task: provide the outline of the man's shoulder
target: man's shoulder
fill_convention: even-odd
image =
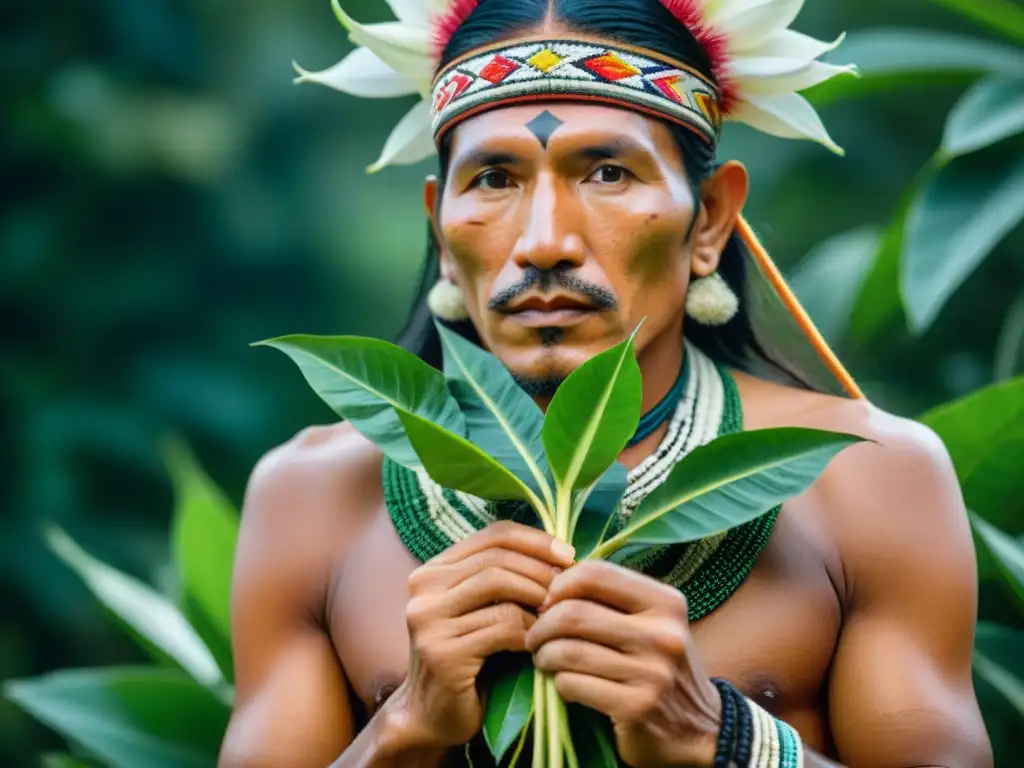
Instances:
[[[248,484],[243,512],[243,527],[276,530],[306,531],[310,537],[324,531],[344,529],[372,514],[382,502],[380,475],[382,455],[378,448],[347,423],[313,427],[303,429],[289,440],[267,452],[256,464]]]
[[[738,374],[737,379],[744,402],[745,423],[748,430],[788,426],[806,427],[848,433],[865,439],[874,450],[860,450],[843,452],[857,459],[847,462],[849,471],[887,472],[894,468],[890,463],[895,459],[925,468],[930,467],[938,471],[952,470],[944,443],[931,429],[917,421],[888,412],[867,400],[841,397],[795,388]]]
[[[850,399],[792,388],[739,375],[737,379],[744,399],[745,418],[748,412],[754,417],[746,423],[749,429],[795,426],[847,433],[864,438],[864,442],[845,449],[830,464],[812,491],[813,495],[828,508],[830,516],[861,531],[870,529],[872,521],[882,522],[898,512],[888,527],[896,529],[919,524],[944,523],[959,529],[964,518],[960,489],[952,463],[941,439],[924,424],[886,411],[865,399]]]

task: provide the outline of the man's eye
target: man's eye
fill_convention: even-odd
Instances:
[[[621,166],[616,165],[606,164],[595,170],[587,180],[605,184],[617,184],[627,180],[629,172]]]
[[[504,171],[493,169],[485,172],[478,176],[473,185],[485,189],[497,190],[498,189],[504,189],[510,186],[510,180],[508,176]]]

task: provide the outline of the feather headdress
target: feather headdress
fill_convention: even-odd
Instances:
[[[855,72],[853,66],[837,66],[817,60],[842,42],[843,36],[831,42],[821,41],[790,29],[806,0],[661,0],[662,4],[687,27],[708,54],[717,93],[717,113],[727,121],[740,122],[774,136],[815,141],[841,154],[813,107],[799,92],[836,76]],[[336,16],[358,47],[334,67],[313,73],[296,66],[299,82],[315,82],[363,98],[387,98],[419,93],[421,99],[393,128],[377,161],[368,169],[372,172],[389,165],[417,163],[435,153],[435,97],[432,93],[440,51],[476,5],[476,0],[387,0],[397,21],[360,25],[342,9],[338,0],[331,0]]]

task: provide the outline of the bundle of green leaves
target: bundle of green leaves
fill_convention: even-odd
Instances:
[[[410,468],[423,468],[439,485],[490,501],[527,501],[538,525],[554,537],[573,544],[579,558],[619,559],[644,547],[689,543],[744,524],[807,489],[839,451],[860,439],[849,435],[797,428],[754,431],[724,436],[691,452],[627,518],[619,513],[628,471],[616,460],[636,431],[641,413],[642,381],[632,337],[585,362],[562,383],[544,412],[521,388],[497,358],[439,324],[444,351],[444,371],[438,371],[404,349],[384,341],[358,337],[289,336],[265,342],[290,356],[322,399],[392,459]],[[514,763],[533,723],[534,766],[578,766],[577,745],[607,765],[618,765],[599,719],[590,712],[572,721],[586,723],[572,731],[567,711],[549,677],[533,668],[527,655],[488,677],[484,736],[497,763],[518,742]]]

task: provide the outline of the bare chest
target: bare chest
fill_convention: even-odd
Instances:
[[[825,684],[841,622],[839,602],[828,571],[820,532],[814,529],[804,511],[798,508],[781,514],[769,543],[750,575],[726,603],[690,628],[704,668],[710,676],[726,678],[769,711],[796,727],[808,744],[826,754],[832,751],[827,719]],[[419,564],[402,545],[385,510],[381,509],[345,558],[344,567],[337,572],[331,589],[329,618],[332,640],[354,695],[369,716],[405,678],[408,659],[408,635],[405,620],[408,576]]]

